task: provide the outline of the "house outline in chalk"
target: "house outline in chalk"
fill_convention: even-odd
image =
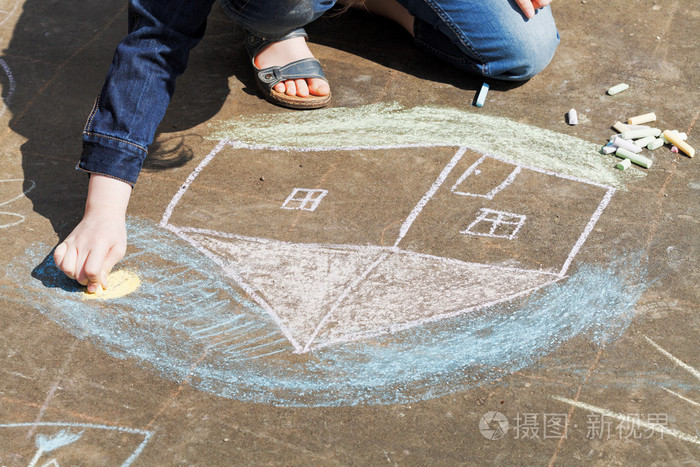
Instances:
[[[465,147],[407,145],[339,148],[300,148],[266,147],[222,140],[196,168],[170,202],[160,223],[209,257],[271,317],[297,353],[343,343],[366,339],[467,313],[522,297],[566,277],[566,272],[615,192],[614,188],[586,180],[512,162]],[[260,185],[258,177],[239,176],[256,182],[238,184],[225,205],[207,196],[207,169],[223,151],[227,160],[241,158],[236,167],[258,166],[268,181]],[[391,218],[396,213],[380,204],[401,182],[375,180],[392,176],[391,164],[405,164],[408,159],[419,163],[406,191],[416,197],[396,195],[402,221]],[[307,162],[297,166],[328,168],[325,176],[294,175],[294,158]],[[558,198],[573,191],[580,209],[569,213],[570,200]],[[342,157],[355,158],[347,167],[366,166],[366,172],[345,170]],[[260,215],[235,216],[239,209]],[[445,232],[444,242],[430,236]],[[335,156],[335,167],[327,160]],[[554,236],[565,241],[552,243]],[[377,228],[370,222],[377,216]],[[189,209],[176,209],[186,203]]]

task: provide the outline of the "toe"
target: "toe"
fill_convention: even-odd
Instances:
[[[308,87],[310,94],[320,96],[324,96],[330,94],[330,87],[327,81],[317,78],[308,79],[309,83]]]
[[[295,96],[297,91],[296,86],[294,80],[287,80],[289,81],[285,81],[286,94],[289,96]]]
[[[300,97],[308,97],[309,95],[309,90],[306,79],[299,79],[295,80],[296,89],[297,89],[296,95]]]
[[[273,87],[274,90],[280,93],[285,93],[286,89],[285,84],[284,82],[280,82]]]

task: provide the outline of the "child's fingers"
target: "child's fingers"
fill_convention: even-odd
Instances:
[[[68,247],[65,242],[62,242],[55,248],[53,256],[55,265],[58,267],[62,262],[65,255],[67,251]]]
[[[89,251],[78,250],[77,254],[75,270],[75,280],[82,285],[86,286],[88,284],[88,280],[85,268],[86,264],[91,252]]]
[[[93,292],[95,291],[90,289],[96,289],[96,285],[101,283],[103,268],[107,251],[106,248],[97,248],[89,252],[89,253],[84,262],[82,270],[78,277],[80,283],[88,286],[88,292]]]
[[[75,279],[76,275],[76,270],[77,252],[75,248],[67,245],[66,251],[61,261],[57,266],[71,279]]]
[[[106,256],[104,261],[102,273],[102,282],[103,288],[107,289],[108,285],[107,278],[112,269],[124,256],[126,252],[124,245],[114,245],[109,251]]]

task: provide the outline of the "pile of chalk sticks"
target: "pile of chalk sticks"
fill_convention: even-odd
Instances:
[[[624,170],[630,167],[632,163],[645,168],[651,167],[652,163],[651,159],[641,154],[643,148],[653,151],[667,144],[671,146],[671,151],[675,153],[682,152],[692,158],[696,150],[686,143],[687,135],[676,130],[667,130],[663,131],[645,124],[656,121],[656,116],[653,112],[629,118],[626,124],[618,121],[612,127],[620,133],[611,136],[608,143],[601,149],[604,154],[613,154],[623,159],[615,166],[619,169]]]

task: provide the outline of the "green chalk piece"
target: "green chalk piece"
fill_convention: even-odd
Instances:
[[[653,162],[652,160],[646,157],[634,153],[623,148],[618,148],[615,154],[619,157],[623,158],[628,159],[632,162],[645,168],[650,168]]]
[[[621,170],[625,170],[631,167],[631,160],[626,158],[621,161],[617,163],[616,168]]]
[[[607,90],[607,94],[612,96],[628,89],[629,85],[625,83],[621,83],[612,87]]]
[[[664,145],[666,141],[662,138],[655,138],[654,140],[649,143],[648,142],[647,149],[651,150],[655,150]]]
[[[634,141],[634,144],[640,147],[643,147],[656,140],[656,137],[652,136],[648,136]]]
[[[657,128],[649,128],[645,129],[641,129],[629,130],[622,132],[622,139],[633,140],[644,138],[648,136],[652,136],[657,137],[661,134],[661,130]]]

